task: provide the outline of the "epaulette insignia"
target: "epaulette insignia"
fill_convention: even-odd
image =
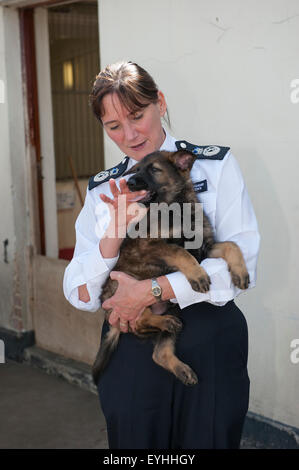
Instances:
[[[222,147],[214,145],[204,146],[200,146],[192,144],[186,141],[176,141],[175,143],[178,150],[186,150],[190,151],[197,156],[198,159],[222,160],[227,153],[230,147]]]
[[[127,168],[129,160],[129,156],[126,156],[118,165],[110,169],[106,170],[100,172],[94,176],[90,177],[89,182],[88,189],[90,190],[103,183],[109,181],[109,179],[114,178],[114,179],[120,176],[124,173]]]

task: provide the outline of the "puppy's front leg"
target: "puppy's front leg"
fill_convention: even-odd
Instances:
[[[212,248],[208,254],[208,258],[223,258],[227,262],[229,271],[231,272],[232,280],[235,285],[241,289],[247,289],[249,285],[249,276],[243,256],[243,255],[239,247],[236,243],[228,241],[229,242],[218,242],[213,245]]]
[[[180,271],[186,276],[192,287],[195,291],[204,293],[209,291],[210,285],[210,279],[206,271],[202,268],[198,262],[188,251],[183,248],[176,245],[172,245],[164,243],[163,247],[161,246],[159,253],[160,258],[166,262],[168,266],[175,269]]]

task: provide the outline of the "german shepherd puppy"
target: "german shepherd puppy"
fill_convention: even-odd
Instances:
[[[154,238],[150,237],[150,210],[146,212],[147,224],[146,238],[131,238],[128,233],[121,246],[119,259],[113,270],[125,272],[139,280],[157,277],[180,270],[187,278],[194,290],[198,292],[208,292],[210,283],[209,277],[199,263],[206,257],[226,259],[234,284],[243,290],[249,286],[249,277],[241,251],[234,242],[215,242],[211,225],[206,215],[202,214],[200,226],[196,228],[196,212],[199,202],[190,178],[190,171],[196,158],[191,152],[180,150],[175,152],[157,151],[146,156],[123,175],[134,174],[126,181],[131,191],[146,189],[147,193],[141,201],[146,207],[153,203],[178,203],[182,209],[184,203],[191,203],[191,230],[202,232],[202,245],[196,249],[184,249],[186,239],[182,229],[178,239],[174,218],[169,218],[169,236],[165,239],[160,222],[158,228],[158,236]],[[152,359],[159,365],[171,372],[186,385],[195,385],[198,381],[197,376],[189,366],[178,359],[175,354],[176,338],[182,327],[182,322],[179,317],[180,310],[177,304],[166,301],[146,308],[136,323],[136,329],[133,333],[142,338],[152,337],[154,344]],[[96,384],[118,343],[121,332],[119,328],[111,326],[103,340],[92,368],[93,379]],[[108,278],[104,284],[100,299],[102,303],[114,294],[119,282]],[[104,313],[107,322],[111,312],[111,308]],[[158,315],[154,312],[162,308],[166,313]],[[183,225],[181,217],[179,229]]]

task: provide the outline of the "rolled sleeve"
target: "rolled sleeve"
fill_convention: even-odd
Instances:
[[[80,260],[82,264],[83,276],[86,282],[87,282],[95,278],[101,274],[111,270],[117,262],[118,257],[114,258],[103,258],[100,251],[99,244],[97,244],[90,252],[85,254],[86,255],[81,256]]]
[[[99,309],[100,305],[100,296],[103,284],[118,261],[118,256],[113,258],[103,258],[99,246],[100,241],[105,229],[109,222],[109,215],[105,207],[102,211],[97,209],[88,190],[87,192],[84,205],[76,221],[75,227],[76,233],[76,244],[73,258],[65,270],[63,282],[63,289],[66,299],[76,308],[87,311],[95,311]],[[79,300],[78,286],[86,284],[90,299],[89,303]],[[99,225],[96,215],[96,208],[98,213],[102,218]],[[99,205],[104,203],[100,201]]]
[[[96,276],[92,277],[91,274],[92,270],[88,271],[88,279],[84,275],[86,266],[84,262],[82,262],[77,259],[73,259],[71,263],[67,267],[65,271],[63,285],[64,294],[67,300],[76,308],[82,310],[95,312],[101,307],[100,298],[101,290],[104,283],[108,277],[111,271],[117,263],[118,257],[101,259],[101,265],[102,270]],[[79,300],[78,286],[86,284],[90,299],[89,303]]]

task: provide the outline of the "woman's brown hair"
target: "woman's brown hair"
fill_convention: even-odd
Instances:
[[[97,76],[90,95],[90,103],[95,115],[100,122],[104,112],[102,101],[105,95],[112,93],[116,93],[121,103],[131,112],[135,112],[147,106],[151,103],[157,103],[158,99],[158,93],[159,89],[150,74],[139,65],[130,61],[126,62],[120,62],[109,65],[102,71]],[[167,109],[166,114],[167,118],[165,120],[170,128],[169,114]]]

